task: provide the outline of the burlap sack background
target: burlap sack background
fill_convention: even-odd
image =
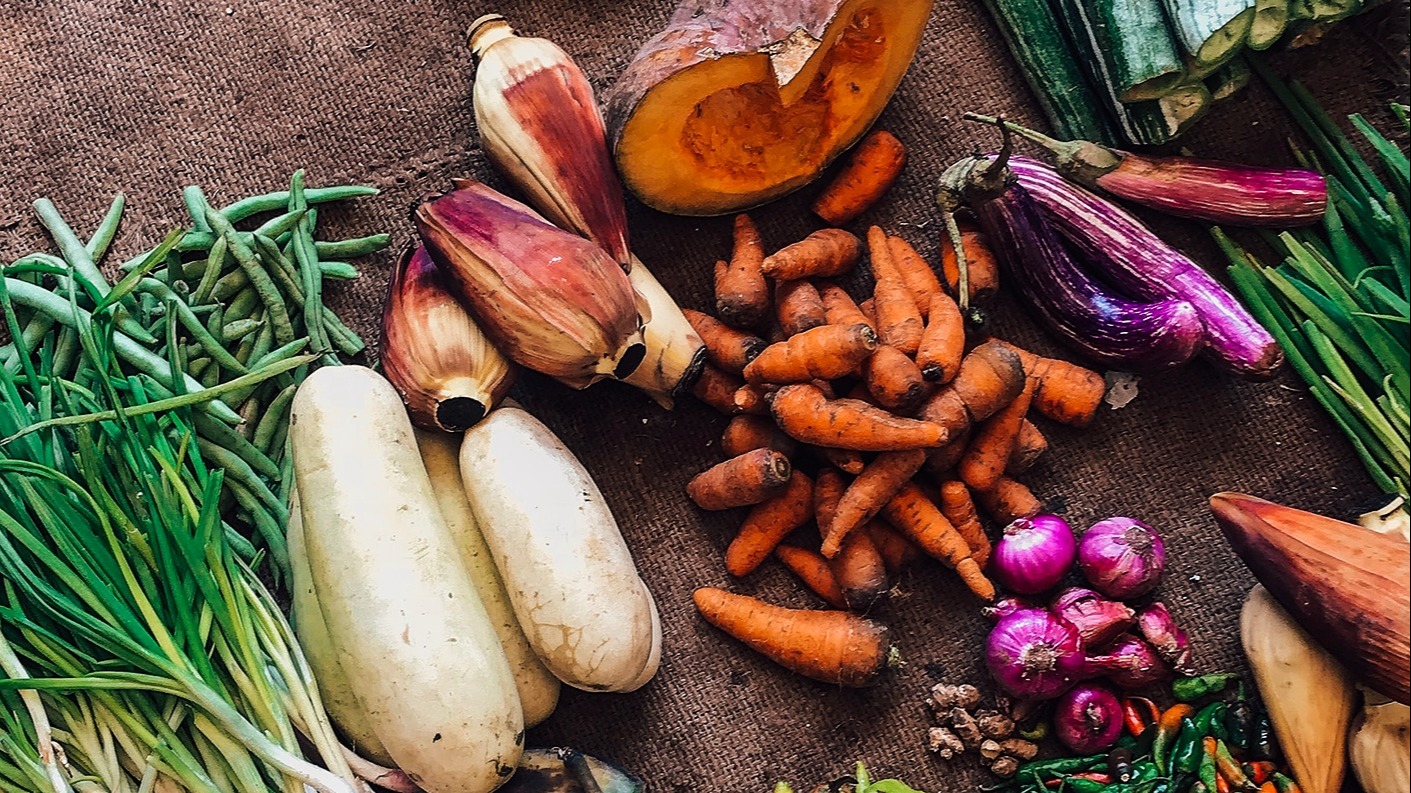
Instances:
[[[415,198],[468,173],[500,185],[477,150],[468,100],[473,67],[462,33],[472,18],[496,10],[526,33],[548,37],[566,47],[602,91],[669,14],[673,3],[405,0],[5,0],[0,3],[0,254],[6,261],[48,244],[27,206],[32,199],[50,195],[80,231],[93,227],[114,191],[125,190],[131,207],[115,253],[118,260],[150,245],[183,217],[178,190],[196,182],[215,202],[282,187],[294,168],[307,167],[311,184],[358,182],[382,187],[383,194],[325,214],[325,235],[392,231],[400,246],[412,231],[406,213]],[[693,587],[721,584],[795,606],[817,605],[788,575],[772,564],[745,581],[730,582],[720,557],[741,515],[701,513],[682,494],[689,477],[715,461],[723,418],[689,400],[667,413],[627,387],[608,383],[578,394],[538,377],[525,376],[515,393],[559,433],[597,478],[661,608],[667,645],[658,678],[632,696],[565,692],[558,713],[528,736],[531,744],[571,744],[616,760],[639,772],[656,791],[763,791],[778,777],[807,784],[839,776],[857,759],[930,790],[963,790],[991,780],[968,761],[945,765],[925,753],[925,693],[936,680],[981,681],[979,649],[985,629],[972,601],[950,574],[934,565],[915,570],[876,616],[890,623],[908,663],[886,683],[868,691],[841,691],[787,674],[703,624],[689,602]],[[1204,505],[1210,492],[1233,488],[1345,517],[1376,495],[1347,444],[1292,377],[1258,385],[1236,382],[1199,362],[1175,373],[1143,379],[1138,400],[1080,432],[1046,425],[1054,448],[1028,480],[1079,528],[1111,513],[1141,516],[1166,532],[1172,565],[1161,594],[1191,633],[1204,668],[1239,665],[1235,619],[1251,579],[1224,544]],[[878,222],[933,255],[938,234],[932,180],[956,157],[995,139],[989,130],[957,121],[969,109],[1039,124],[1031,96],[978,2],[938,1],[916,62],[880,122],[912,147],[903,179],[864,222]],[[1380,100],[1404,90],[1406,13],[1398,8],[1380,25],[1367,19],[1335,32],[1318,48],[1275,57],[1277,66],[1299,73],[1337,114],[1364,110],[1383,122]],[[710,263],[728,249],[728,220],[669,218],[632,203],[633,247],[685,306],[707,307]],[[1201,155],[1287,165],[1287,124],[1257,85],[1222,107],[1182,144]],[[332,290],[331,302],[361,333],[373,339],[390,256],[362,260],[363,279]],[[806,191],[756,213],[768,244],[779,247],[811,230]],[[1057,351],[1012,303],[1003,299],[993,313],[996,332],[1042,351]],[[1198,226],[1160,222],[1206,262],[1219,262]]]

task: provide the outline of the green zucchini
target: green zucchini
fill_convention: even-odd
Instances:
[[[1111,123],[1102,115],[1096,95],[1085,79],[1074,50],[1047,0],[985,0],[985,4],[996,21],[1012,54],[1018,63],[1056,135],[1067,140],[1089,140],[1113,145],[1118,142]]]
[[[1175,41],[1166,24],[1161,0],[1078,0],[1076,6],[1094,50],[1104,61],[1103,66],[1118,100],[1128,102],[1157,99],[1176,86],[1182,78],[1183,66]]]
[[[1243,58],[1237,58],[1226,64],[1203,81],[1209,90],[1212,102],[1219,102],[1232,96],[1248,85],[1252,77],[1252,71]]]
[[[1178,39],[1199,64],[1206,65],[1222,63],[1237,54],[1247,38],[1255,13],[1255,0],[1163,0]],[[1327,0],[1314,0],[1321,3]]]
[[[1257,51],[1267,49],[1281,37],[1288,24],[1290,13],[1290,0],[1255,0],[1255,12],[1246,43],[1250,48]]]

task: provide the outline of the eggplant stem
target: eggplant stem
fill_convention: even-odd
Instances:
[[[1006,129],[1057,153],[1067,142],[1056,139],[1030,128],[1015,124],[999,117],[968,112],[963,115],[965,120],[988,124]]]
[[[957,301],[962,315],[968,311],[969,291],[968,264],[958,226],[953,212],[943,212],[943,218],[947,232],[956,255],[957,275]]]

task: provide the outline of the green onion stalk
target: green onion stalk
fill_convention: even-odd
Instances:
[[[1301,84],[1285,85],[1256,58],[1250,64],[1265,79],[1311,143],[1311,149],[1294,148],[1301,163],[1325,172],[1330,200],[1321,226],[1266,235],[1265,240],[1283,261],[1269,266],[1218,228],[1211,230],[1230,261],[1229,274],[1253,314],[1274,334],[1312,395],[1346,435],[1377,487],[1406,499],[1411,478],[1411,419],[1407,419],[1411,390],[1411,229],[1406,210],[1411,206],[1411,166],[1405,153],[1360,115],[1348,117],[1380,167],[1381,175]],[[1406,105],[1394,104],[1390,108],[1404,130],[1410,130]]]

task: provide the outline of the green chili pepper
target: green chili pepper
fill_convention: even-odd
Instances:
[[[1238,678],[1238,674],[1228,673],[1217,673],[1197,677],[1177,679],[1172,685],[1172,694],[1178,701],[1187,702],[1195,701],[1207,696],[1223,691],[1230,683]]]
[[[1213,751],[1208,751],[1205,745],[1206,741],[1202,739],[1200,760],[1198,770],[1200,782],[1208,791],[1216,791],[1218,784],[1216,779],[1217,775],[1217,768]],[[1214,738],[1207,741],[1213,742]]]
[[[1188,705],[1180,704],[1172,707],[1163,713],[1157,724],[1157,730],[1153,740],[1152,753],[1159,770],[1163,772],[1167,772],[1170,750],[1173,742],[1183,729],[1183,722],[1193,709]]]
[[[1202,741],[1203,736],[1199,733],[1191,719],[1187,718],[1183,722],[1182,729],[1173,749],[1167,767],[1170,771],[1190,773],[1197,770],[1203,748]]]
[[[1273,778],[1276,789],[1281,793],[1301,793],[1301,788],[1293,779],[1281,773],[1274,773]]]
[[[1218,702],[1213,705],[1214,710],[1210,721],[1208,733],[1223,741],[1227,741],[1229,736],[1226,727],[1226,716],[1230,706],[1224,702]]]
[[[1018,775],[1028,775],[1033,774],[1060,777],[1089,770],[1097,767],[1105,761],[1105,755],[1097,755],[1092,757],[1060,758],[1051,760],[1030,762],[1020,768]]]
[[[1070,777],[1065,779],[1060,789],[1068,791],[1071,793],[1110,793],[1114,788],[1114,786],[1093,780],[1075,777]]]
[[[1238,761],[1233,758],[1227,745],[1218,738],[1214,738],[1215,748],[1215,760],[1219,773],[1234,787],[1249,789],[1256,789]]]

